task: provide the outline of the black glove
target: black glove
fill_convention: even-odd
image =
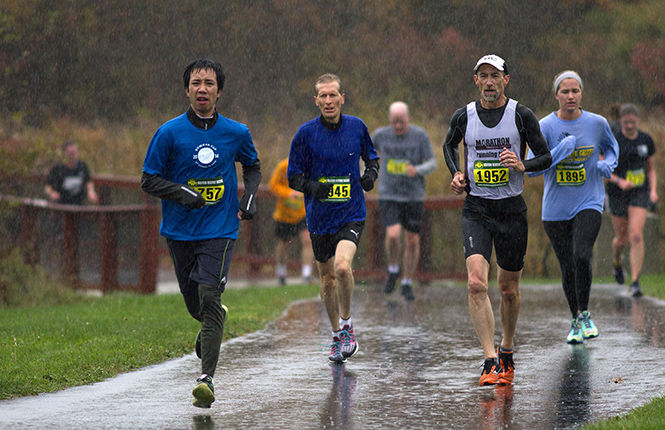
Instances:
[[[372,190],[374,187],[374,182],[378,177],[379,163],[378,159],[373,159],[365,162],[365,169],[363,174],[360,178],[360,182],[362,187],[366,192]]]
[[[366,173],[361,176],[360,181],[362,188],[367,192],[373,189],[374,187],[374,179],[373,175]]]
[[[184,205],[190,209],[197,209],[202,208],[206,205],[206,201],[202,195],[198,192],[190,188],[183,185],[181,187],[180,198],[179,196],[180,203]]]
[[[177,183],[167,180],[160,176],[148,174],[144,172],[141,179],[141,188],[147,193],[155,197],[176,202],[185,206],[191,209],[198,209],[204,207],[206,202],[202,195],[195,190],[183,184]]]
[[[251,220],[256,212],[255,195],[249,193],[245,193],[241,199],[239,205],[239,209],[241,212],[241,219],[246,220]]]
[[[333,184],[328,182],[308,181],[305,185],[305,191],[306,193],[314,195],[317,199],[322,200],[328,198],[329,195],[333,187]]]
[[[250,220],[253,218],[254,214],[244,210],[240,209],[241,215],[241,219],[244,220]]]

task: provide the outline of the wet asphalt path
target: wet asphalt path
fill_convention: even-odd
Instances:
[[[665,315],[663,303],[649,298],[633,299],[615,285],[593,286],[590,308],[601,336],[576,347],[564,343],[570,321],[560,286],[527,286],[522,289],[522,306],[516,342],[516,379],[513,387],[477,387],[483,357],[468,316],[465,289],[438,285],[416,288],[417,300],[407,304],[398,293],[386,297],[375,287],[357,286],[354,302],[353,316],[360,345],[359,353],[342,366],[327,363],[329,332],[325,311],[318,300],[295,303],[280,320],[262,331],[223,343],[216,380],[217,401],[207,410],[191,407],[191,392],[200,365],[194,354],[95,384],[54,393],[0,402],[0,428],[61,429],[201,429],[268,428],[343,429],[402,428],[537,429],[576,428],[585,423],[624,413],[665,392],[665,373],[660,358],[665,347]],[[491,294],[496,313],[497,296],[495,285]]]

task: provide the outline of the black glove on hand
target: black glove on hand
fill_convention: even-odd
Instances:
[[[252,219],[254,214],[247,211],[241,209],[240,211],[241,213],[241,219],[244,220],[250,220]]]
[[[184,205],[190,209],[197,209],[202,208],[206,205],[206,201],[202,195],[196,191],[192,189],[185,186],[181,186],[180,202]]]
[[[322,200],[328,198],[329,194],[333,187],[333,183],[324,182],[326,183],[315,181],[308,181],[305,186],[305,191],[310,194],[314,195],[317,199]]]
[[[361,176],[360,181],[362,187],[366,192],[372,190],[374,187],[374,176],[367,173],[366,173]]]
[[[239,209],[241,212],[241,219],[246,220],[251,220],[256,212],[255,196],[250,193],[245,193],[241,199],[239,205]]]
[[[360,182],[363,189],[367,192],[373,189],[375,180],[378,178],[379,163],[378,159],[373,159],[365,162],[365,169],[363,174],[360,178]]]

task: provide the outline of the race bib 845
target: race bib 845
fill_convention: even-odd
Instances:
[[[350,177],[346,176],[337,176],[333,177],[323,177],[318,180],[323,183],[327,182],[334,184],[326,199],[320,200],[323,202],[345,202],[350,199],[351,193]]]

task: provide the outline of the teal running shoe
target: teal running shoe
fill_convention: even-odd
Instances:
[[[569,333],[567,337],[567,343],[572,344],[579,344],[583,343],[584,339],[582,332],[582,330],[579,319],[572,319],[571,328]]]
[[[578,320],[580,324],[582,330],[582,334],[585,340],[586,339],[598,337],[599,333],[597,328],[591,319],[589,312],[585,310],[578,316]]]
[[[331,345],[331,352],[329,356],[329,360],[337,364],[341,364],[345,362],[346,358],[342,354],[342,344],[340,338],[336,336],[333,336],[333,341]]]
[[[208,375],[201,375],[201,377],[197,379],[197,384],[193,390],[192,393],[194,397],[193,406],[201,408],[210,408],[211,404],[215,401],[213,379]]]
[[[345,359],[349,358],[355,354],[359,349],[357,340],[352,326],[345,325],[340,333],[341,351],[342,355]]]

